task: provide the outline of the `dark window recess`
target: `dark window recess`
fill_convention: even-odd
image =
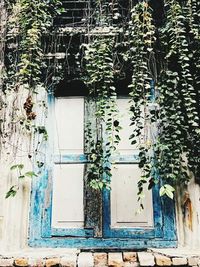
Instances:
[[[89,92],[89,91],[87,87],[82,80],[72,76],[66,76],[65,79],[61,80],[56,87],[54,93],[55,97],[68,96],[88,96]],[[126,78],[116,81],[115,81],[114,85],[116,88],[117,95],[122,96],[126,96],[128,95],[130,91],[129,87],[128,87],[131,82],[131,77],[130,73],[126,73]]]
[[[101,11],[107,18],[107,15],[111,15],[111,16],[106,23],[113,24],[119,24],[127,20],[129,16],[130,4],[130,0],[118,0],[111,2],[107,1],[102,5],[100,10],[98,3],[98,1],[94,0],[62,0],[62,5],[64,12],[60,15],[55,18],[54,23],[57,26],[80,27],[84,27],[88,25],[100,26],[104,25],[102,21],[99,20]]]
[[[56,87],[55,91],[54,92],[55,97],[68,96],[87,96],[88,94],[88,90],[86,86],[83,82],[84,81],[73,79],[69,79],[73,77],[67,77],[59,83]]]
[[[133,6],[141,0],[116,0],[112,1],[108,0],[102,2],[101,9],[99,6],[98,1],[94,0],[61,0],[64,11],[61,15],[57,16],[54,21],[55,26],[68,27],[85,27],[88,25],[98,26],[111,25],[120,25],[125,23],[130,20],[130,11]],[[163,0],[149,0],[149,4],[153,9],[153,15],[156,25],[160,26],[162,23],[164,15]],[[106,20],[102,19],[102,13],[104,17],[105,15]]]
[[[64,10],[64,12],[62,12],[62,14],[55,18],[54,24],[60,26],[78,26],[76,27],[82,26],[86,26],[89,21],[87,20],[89,19],[88,14],[90,9],[91,9],[90,5],[90,1],[84,0],[62,0],[62,6]]]
[[[64,34],[60,36],[50,35],[45,37],[45,44],[46,49],[45,52],[47,55],[52,53],[62,53],[67,55],[67,58],[57,61],[63,61],[64,66],[63,69],[66,70],[62,74],[63,78],[55,87],[55,96],[68,96],[72,95],[77,96],[87,96],[88,92],[87,88],[81,80],[82,73],[81,72],[81,67],[79,63],[80,59],[80,45],[85,42],[87,42],[87,37],[78,33],[71,36]],[[55,24],[60,27],[86,27],[89,23],[93,23],[94,26],[99,26],[101,22],[99,22],[97,0],[62,0],[64,11],[62,14],[55,19]],[[108,5],[104,6],[104,10],[105,14],[115,14],[119,11],[120,16],[118,20],[116,19],[110,21],[116,25],[120,25],[120,23],[126,24],[130,17],[131,6],[134,6],[139,0],[112,0],[114,1],[107,0]],[[131,82],[131,78],[132,74],[129,66],[124,66],[124,77],[116,77],[115,84],[116,90],[118,95],[128,95],[130,90],[128,86]],[[149,3],[153,9],[153,15],[154,21],[157,26],[161,26],[164,19],[164,11],[163,0],[149,0]],[[44,76],[48,76],[48,78],[52,84],[51,75],[45,73]],[[54,58],[52,58],[52,66],[54,66]],[[76,58],[77,54],[79,58]],[[52,68],[52,74],[54,71]],[[108,4],[111,3],[112,1],[112,5]]]

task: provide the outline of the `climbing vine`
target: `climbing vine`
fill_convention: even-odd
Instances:
[[[5,36],[4,41],[4,49],[5,59],[4,70],[1,82],[1,120],[1,153],[4,153],[4,157],[9,155],[11,159],[15,164],[10,167],[10,171],[18,171],[18,180],[28,177],[33,177],[38,175],[34,172],[25,170],[25,166],[21,163],[23,156],[32,161],[39,152],[38,148],[47,138],[47,132],[44,125],[44,118],[41,118],[41,113],[37,119],[37,110],[44,114],[46,107],[46,99],[40,99],[39,95],[43,94],[44,85],[42,77],[42,70],[46,67],[45,64],[42,40],[44,36],[49,30],[53,23],[53,16],[59,12],[60,2],[56,0],[46,1],[41,1],[17,0],[15,1],[6,1],[4,5],[4,9],[6,13],[6,27],[4,32]],[[5,197],[14,196],[19,188],[17,184],[12,186]],[[27,138],[29,144],[25,145]],[[20,155],[26,152],[26,156]],[[38,161],[40,166],[42,163]]]
[[[130,136],[131,144],[137,144],[139,149],[139,166],[142,170],[142,176],[138,183],[138,199],[142,201],[143,195],[143,187],[149,178],[149,188],[153,187],[154,181],[152,152],[153,154],[153,143],[152,136],[150,136],[150,125],[154,123],[153,117],[154,119],[153,113],[151,113],[152,105],[152,99],[156,93],[152,91],[151,83],[156,80],[155,52],[154,51],[156,38],[155,35],[155,27],[153,23],[152,13],[152,9],[149,5],[147,0],[139,3],[131,10],[131,21],[128,30],[129,36],[130,50],[129,55],[131,59],[132,69],[132,81],[128,88],[130,88],[131,104],[130,108],[132,116],[131,121],[134,128],[132,135]]]
[[[130,138],[133,145],[137,144],[139,151],[139,166],[142,170],[142,176],[138,183],[138,197],[141,201],[143,197],[143,188],[146,183],[150,190],[160,179],[163,184],[160,189],[160,195],[166,195],[173,199],[174,186],[188,182],[191,176],[190,170],[192,171],[196,179],[199,180],[199,154],[199,128],[199,64],[199,4],[195,1],[164,1],[164,18],[161,25],[157,26],[153,16],[154,11],[151,5],[151,1],[144,0],[137,3],[132,3],[131,17],[128,26],[123,28],[125,35],[125,47],[128,43],[128,51],[126,50],[124,55],[132,71],[132,80],[129,86],[130,91],[131,103],[130,110],[132,115],[131,120],[134,127],[133,133]],[[92,75],[95,75],[95,67],[91,73],[87,72],[88,78],[92,80]],[[95,55],[99,48],[95,49],[92,54]],[[89,60],[94,65],[93,56]],[[91,83],[86,84],[91,88]]]
[[[199,136],[200,132],[199,115],[199,71],[198,56],[199,50],[198,31],[195,23],[197,23],[196,17],[197,5],[192,1],[186,1],[181,4],[179,1],[165,1],[166,15],[166,25],[161,29],[162,47],[165,53],[164,60],[164,68],[161,73],[159,82],[160,94],[158,98],[158,102],[160,106],[159,117],[159,134],[156,149],[157,167],[161,178],[165,181],[169,181],[170,184],[185,183],[189,180],[191,174],[188,171],[187,167],[192,170],[197,180],[199,176]],[[196,63],[194,66],[194,60],[197,60]]]
[[[199,183],[200,177],[200,61],[200,5],[197,0],[163,0],[163,17],[157,19],[155,8],[152,0],[130,1],[126,13],[122,14],[120,1],[112,1],[102,0],[94,1],[94,12],[89,11],[89,16],[86,27],[78,32],[68,31],[67,38],[64,63],[59,65],[56,60],[50,63],[46,59],[45,37],[52,41],[56,51],[62,46],[60,37],[53,38],[53,19],[61,10],[61,3],[57,0],[17,0],[11,1],[7,0],[4,4],[4,27],[1,27],[1,72],[0,85],[1,109],[2,117],[0,124],[1,150],[9,151],[11,140],[16,140],[12,145],[16,151],[19,147],[19,136],[28,136],[31,145],[27,151],[27,155],[30,160],[38,153],[41,143],[47,140],[48,136],[44,123],[44,119],[39,118],[37,111],[38,106],[43,110],[39,112],[46,115],[46,94],[38,102],[38,96],[43,89],[47,89],[49,80],[54,81],[59,81],[64,73],[69,73],[71,67],[68,60],[72,58],[76,61],[76,70],[84,81],[89,91],[85,127],[86,153],[90,162],[87,169],[87,177],[92,187],[100,189],[108,186],[108,179],[112,174],[112,156],[115,152],[120,139],[120,126],[118,117],[116,81],[131,74],[128,88],[129,92],[131,117],[130,122],[133,127],[133,132],[130,138],[133,145],[137,145],[139,152],[139,166],[143,172],[138,184],[138,197],[140,201],[143,196],[143,188],[146,183],[150,190],[160,179],[162,183],[160,194],[173,198],[174,187],[178,184],[187,184],[192,174]],[[36,176],[34,172],[24,171],[24,164],[15,161],[11,169],[18,172],[20,178]],[[74,35],[80,40],[80,48],[76,56],[68,55]],[[11,187],[10,195],[15,195],[15,187]],[[37,166],[44,166],[43,162],[39,160]],[[49,69],[54,70],[49,75]]]
[[[86,46],[84,58],[86,62],[85,67],[86,74],[85,75],[85,81],[89,89],[89,96],[90,100],[93,104],[94,108],[90,110],[94,113],[92,114],[88,114],[87,131],[86,136],[86,142],[88,149],[88,155],[91,162],[87,175],[89,179],[90,183],[93,188],[101,188],[109,186],[107,178],[111,176],[111,164],[112,166],[111,158],[112,154],[116,149],[117,144],[120,140],[119,134],[120,128],[118,117],[118,111],[116,101],[117,96],[114,84],[114,69],[113,56],[114,40],[101,38],[94,41]],[[90,121],[94,114],[95,116],[95,125]]]

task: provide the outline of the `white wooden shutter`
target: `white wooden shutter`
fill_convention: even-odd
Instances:
[[[84,226],[83,205],[83,174],[84,164],[69,164],[63,165],[65,164],[59,165],[55,165],[54,169],[53,182],[53,202],[52,225],[53,227],[66,228],[79,228]]]
[[[80,97],[79,98],[71,97],[65,97],[61,98],[55,98],[55,136],[54,140],[55,144],[55,149],[57,153],[78,154],[83,154],[84,143],[83,138],[84,140],[84,98]]]
[[[137,195],[138,190],[137,187],[137,183],[141,174],[141,172],[137,164],[117,164],[113,169],[113,173],[111,185],[111,225],[113,228],[118,227],[124,228],[127,227],[149,227],[153,226],[152,205],[152,193],[145,189],[144,210],[139,213],[139,204],[137,200],[138,196]]]
[[[137,227],[149,227],[153,226],[152,192],[145,189],[144,210],[140,213],[138,213],[139,209],[139,205],[137,199],[138,198],[137,194],[138,190],[137,187],[137,183],[141,175],[141,171],[139,168],[137,163],[119,163],[113,166],[111,182],[111,227],[114,228]],[[123,128],[120,134],[121,140],[118,147],[118,151],[124,158],[123,162],[126,161],[126,157],[134,154],[138,154],[138,149],[137,145],[131,145],[131,141],[128,139],[133,131],[133,127],[130,126],[131,120],[130,122],[129,103],[129,99],[125,98],[117,99],[120,115],[120,124]]]
[[[53,173],[53,187],[52,210],[52,226],[56,228],[83,228],[84,224],[83,189],[84,164],[78,164],[72,161],[71,163],[60,163],[54,164]],[[80,97],[79,98],[71,97],[55,98],[55,133],[54,137],[55,151],[56,156],[64,155],[70,158],[71,156],[83,154],[84,142],[83,144],[84,134],[84,98]]]

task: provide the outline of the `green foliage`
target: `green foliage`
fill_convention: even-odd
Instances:
[[[178,184],[186,184],[190,179],[192,171],[197,180],[200,176],[200,126],[199,101],[200,67],[199,17],[200,5],[194,0],[187,0],[182,2],[175,0],[165,0],[165,17],[161,26],[156,28],[153,18],[153,10],[148,0],[142,0],[133,5],[131,12],[131,19],[127,27],[123,25],[126,30],[124,37],[124,46],[130,50],[122,52],[118,52],[117,57],[121,55],[128,63],[132,71],[132,81],[129,86],[131,101],[130,109],[132,125],[134,129],[130,138],[132,144],[137,144],[139,151],[139,166],[142,170],[142,176],[138,183],[138,198],[141,202],[144,194],[143,189],[146,184],[150,190],[160,179],[163,184],[160,190],[160,194],[173,198],[174,187]],[[102,48],[111,41],[113,37],[106,37],[102,47],[101,39],[94,39],[92,43],[88,45],[85,55],[86,67],[86,83],[94,97],[100,97],[100,108],[96,114],[106,124],[107,105],[101,97],[104,93],[107,98],[112,98],[109,94],[107,88],[111,88],[115,78],[113,74],[114,64],[110,62],[111,69],[106,65],[107,71],[105,76],[104,67],[109,56],[103,57]],[[102,148],[103,143],[101,135],[98,140],[101,144],[101,151],[94,149],[93,161],[99,160],[94,165],[101,173],[107,173],[103,168],[107,154],[111,157],[113,146],[108,142],[108,150]],[[108,12],[107,3],[102,1],[102,18],[107,27],[111,22],[105,12]],[[96,144],[95,139],[91,142],[93,134],[87,136],[90,144]],[[111,177],[111,162],[108,161],[108,173]],[[118,111],[115,109],[108,112],[109,116]],[[114,130],[110,124],[107,129],[110,133]],[[115,52],[111,44],[110,54]],[[88,127],[90,134],[92,130],[89,122]],[[101,181],[101,179],[95,177],[95,181]],[[120,135],[117,134],[116,140],[120,139]],[[93,168],[92,173],[98,173]],[[111,117],[108,121],[112,121]]]
[[[34,144],[33,152],[27,152],[29,160],[34,160],[38,152],[38,148],[42,141],[47,141],[48,135],[45,126],[41,125],[38,126],[35,120],[36,116],[34,99],[38,94],[40,89],[45,86],[43,82],[42,71],[47,67],[45,63],[45,54],[43,40],[45,35],[48,35],[53,25],[53,20],[55,15],[61,12],[61,2],[58,0],[7,0],[6,3],[7,18],[5,44],[6,54],[5,77],[3,77],[3,90],[1,93],[1,102],[4,102],[1,107],[6,110],[11,107],[11,112],[4,112],[4,115],[8,113],[11,117],[8,123],[8,131],[5,125],[7,122],[8,118],[4,118],[0,126],[1,136],[3,140],[2,144],[7,144],[7,139],[14,141],[17,131],[23,136],[31,136]],[[18,164],[11,166],[10,170],[16,170],[17,178],[22,179],[28,177],[32,178],[38,175],[32,171],[22,172],[24,168],[24,164]],[[7,193],[6,198],[13,196],[17,193],[18,187],[13,185]],[[17,101],[21,91],[22,98],[27,93],[28,95],[25,101]],[[13,106],[9,104],[9,96],[12,95],[13,101]],[[42,167],[43,163],[39,160],[38,167]],[[43,99],[44,109],[47,101]]]
[[[36,177],[38,176],[35,172],[31,171],[26,172],[22,172],[24,169],[24,165],[22,164],[14,164],[16,165],[12,165],[10,168],[11,171],[16,171],[17,173],[17,177],[19,180],[24,179],[27,177],[30,178]],[[19,186],[13,185],[13,187],[12,185],[6,194],[6,197],[4,198],[14,197],[17,193],[18,189],[19,191]]]
[[[133,72],[132,83],[130,87],[132,90],[131,95],[133,99],[133,105],[130,107],[133,114],[132,121],[136,127],[132,137],[135,143],[138,136],[145,135],[145,122],[150,121],[151,127],[156,123],[157,132],[156,139],[150,142],[140,143],[140,161],[139,165],[143,172],[141,179],[138,184],[139,190],[139,200],[143,190],[144,184],[149,183],[149,189],[154,183],[154,179],[155,175],[161,179],[164,184],[161,188],[160,195],[166,195],[172,199],[174,189],[169,185],[186,184],[189,180],[192,174],[188,171],[191,170],[197,179],[200,177],[200,141],[199,130],[200,126],[199,115],[199,34],[199,25],[197,25],[200,7],[196,1],[189,1],[165,0],[165,21],[162,26],[155,32],[150,8],[147,1],[141,1],[132,9],[132,21],[130,25],[130,39],[131,49],[130,53],[133,64]],[[162,62],[162,66],[158,66],[161,70],[158,76],[152,75],[157,72],[152,70],[151,59],[156,55]],[[154,80],[156,83],[155,103],[151,103],[150,96],[150,80]],[[156,45],[155,33],[157,35],[160,42],[158,51]],[[148,140],[148,135],[143,139]]]
[[[132,74],[132,79],[129,86],[131,101],[130,109],[131,115],[131,124],[134,129],[130,138],[132,145],[137,144],[139,151],[139,166],[143,172],[138,185],[138,197],[142,202],[143,194],[143,188],[146,184],[150,190],[158,180],[162,180],[160,194],[173,198],[174,187],[178,184],[186,184],[189,180],[192,172],[196,179],[200,181],[200,87],[200,5],[197,0],[164,0],[164,18],[160,26],[156,25],[153,18],[153,10],[148,0],[136,1],[131,1],[131,17],[129,23],[121,24],[118,1],[99,0],[95,2],[95,26],[105,27],[110,30],[110,35],[98,36],[90,34],[93,25],[88,25],[88,33],[85,37],[85,45],[81,46],[81,51],[76,60],[80,59],[77,65],[84,67],[81,74],[89,90],[87,105],[92,107],[87,110],[85,141],[86,151],[90,163],[87,169],[87,177],[92,187],[96,189],[109,188],[108,181],[111,175],[112,157],[120,140],[120,128],[116,100],[117,96],[114,84],[117,78],[129,70]],[[6,39],[7,63],[4,78],[4,93],[12,92],[16,96],[22,86],[28,90],[29,94],[23,106],[14,108],[12,114],[21,110],[26,112],[20,116],[12,119],[12,129],[15,129],[17,122],[24,131],[40,136],[44,141],[49,137],[44,125],[35,126],[34,95],[38,94],[38,85],[42,84],[42,70],[47,68],[44,58],[45,49],[42,40],[51,28],[54,15],[60,12],[60,2],[56,0],[16,0],[7,2],[8,24]],[[15,164],[10,169],[17,171],[19,179],[38,175],[31,171],[22,173],[24,166],[20,164]],[[12,186],[6,197],[14,196],[17,189]],[[6,136],[3,125],[5,120],[1,120],[1,132]],[[43,161],[37,161],[38,167],[43,167]],[[9,103],[0,104],[6,109]],[[53,79],[59,79],[54,73]]]
[[[119,26],[119,24],[121,21],[121,15],[119,11],[120,4],[119,4],[118,0],[108,1],[110,0],[97,0],[99,1],[95,1],[95,15],[94,13],[95,18],[95,22],[96,26],[106,27],[111,26],[109,27],[113,27],[113,24],[117,23]]]
[[[29,171],[25,173],[24,176],[27,177],[34,178],[32,177],[37,177],[38,176],[35,172],[31,171]]]
[[[132,82],[129,86],[130,90],[131,102],[130,110],[132,115],[131,119],[134,130],[130,138],[133,144],[137,144],[139,148],[139,160],[140,158],[139,166],[142,170],[142,176],[138,183],[138,200],[142,200],[143,196],[143,188],[149,178],[150,184],[152,188],[154,177],[151,169],[153,159],[151,157],[153,144],[150,136],[149,135],[149,124],[153,122],[153,115],[150,111],[152,106],[151,95],[152,94],[151,81],[156,78],[153,75],[156,70],[150,71],[155,59],[155,54],[154,50],[156,38],[155,35],[155,26],[153,25],[152,10],[147,1],[141,1],[132,8],[131,15],[131,19],[128,30],[130,50],[129,55],[132,65]],[[143,135],[143,139],[139,138]]]
[[[199,88],[199,79],[200,71],[198,62],[199,60],[199,39],[198,41],[195,20],[196,14],[191,9],[191,4],[196,1],[188,1],[181,3],[174,1],[166,1],[165,5],[166,11],[166,23],[161,30],[162,46],[165,53],[164,61],[165,65],[165,69],[161,73],[159,83],[160,94],[157,100],[159,104],[160,108],[158,117],[159,121],[159,134],[157,143],[155,148],[156,152],[156,159],[160,177],[164,180],[172,184],[185,183],[190,179],[191,174],[188,172],[187,167],[192,170],[196,178],[200,177],[200,149],[200,139],[199,130],[200,126],[199,115],[199,100],[198,96]]]
[[[6,194],[6,197],[4,198],[14,197],[16,195],[18,188],[16,186],[12,186]]]
[[[15,170],[16,169],[21,170],[25,167],[24,166],[23,164],[17,164],[12,166],[11,165],[10,170]]]
[[[160,196],[166,195],[170,198],[173,199],[173,193],[175,190],[171,185],[167,184],[166,184],[160,188]]]
[[[118,119],[117,120],[118,112],[116,102],[116,98],[117,96],[114,85],[114,70],[113,57],[114,41],[113,39],[99,38],[84,46],[85,48],[85,54],[84,58],[85,62],[85,76],[84,74],[85,82],[89,89],[89,96],[92,100],[94,104],[94,108],[90,112],[94,112],[93,117],[95,114],[95,125],[88,121],[87,123],[87,134],[86,141],[89,148],[88,155],[89,153],[89,159],[91,163],[87,173],[88,178],[92,187],[101,189],[107,186],[111,173],[111,156],[120,140],[119,133],[120,127]],[[88,114],[88,120],[92,117],[92,114]],[[107,136],[105,141],[102,136]]]
[[[42,38],[48,31],[52,25],[53,18],[58,12],[58,7],[60,6],[61,2],[57,0],[46,0],[42,1],[34,0],[33,1],[27,0],[18,0],[14,1],[9,1],[7,2],[10,19],[8,21],[8,35],[11,43],[16,43],[17,48],[15,52],[12,49],[11,54],[10,71],[8,68],[8,80],[12,79],[12,83],[15,87],[21,84],[27,84],[30,91],[36,92],[36,85],[41,84],[41,71],[44,66],[44,56],[42,44]],[[11,69],[15,66],[15,70]]]

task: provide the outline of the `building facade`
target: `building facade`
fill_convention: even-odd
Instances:
[[[160,248],[186,246],[196,248],[200,247],[200,226],[199,222],[200,210],[200,189],[198,184],[192,179],[187,188],[178,188],[174,200],[159,196],[159,189],[163,182],[159,181],[150,192],[145,189],[144,208],[141,212],[137,199],[137,183],[141,175],[138,156],[139,152],[136,145],[132,145],[129,137],[133,130],[130,126],[129,111],[128,81],[129,75],[115,85],[118,89],[117,105],[122,128],[120,141],[117,148],[117,152],[114,156],[111,181],[111,189],[96,190],[91,188],[86,176],[87,166],[90,163],[86,151],[87,134],[85,130],[89,111],[92,118],[91,112],[94,103],[87,100],[87,90],[79,76],[79,71],[74,62],[76,47],[80,45],[82,38],[88,34],[86,26],[96,23],[96,27],[89,31],[92,36],[116,34],[117,25],[124,22],[129,16],[128,9],[129,1],[120,1],[120,12],[116,20],[112,18],[112,30],[96,17],[91,15],[95,8],[90,1],[72,1],[63,1],[65,12],[59,17],[55,19],[56,31],[47,37],[47,43],[51,38],[55,42],[62,41],[57,51],[49,49],[45,52],[47,58],[57,64],[65,58],[66,54],[70,51],[67,71],[63,73],[63,78],[50,90],[36,97],[36,101],[46,98],[48,105],[47,118],[43,118],[43,113],[39,114],[37,120],[44,120],[48,134],[48,141],[41,149],[44,164],[38,176],[20,181],[18,185],[19,189],[14,198],[5,199],[6,192],[13,184],[16,178],[6,165],[4,157],[1,164],[0,211],[0,247],[2,251],[15,250],[30,247],[61,247],[91,249],[145,249],[151,247]],[[23,150],[30,140],[23,140],[19,157],[23,157]],[[158,3],[154,3],[157,8],[156,17],[162,16]],[[19,94],[19,98],[26,99],[26,96]],[[25,159],[26,165],[30,165],[30,161]],[[71,37],[70,32],[78,33]],[[106,132],[103,138],[106,143]],[[37,166],[32,167],[37,171]],[[95,120],[92,126],[95,127]],[[160,23],[158,18],[156,23]]]

